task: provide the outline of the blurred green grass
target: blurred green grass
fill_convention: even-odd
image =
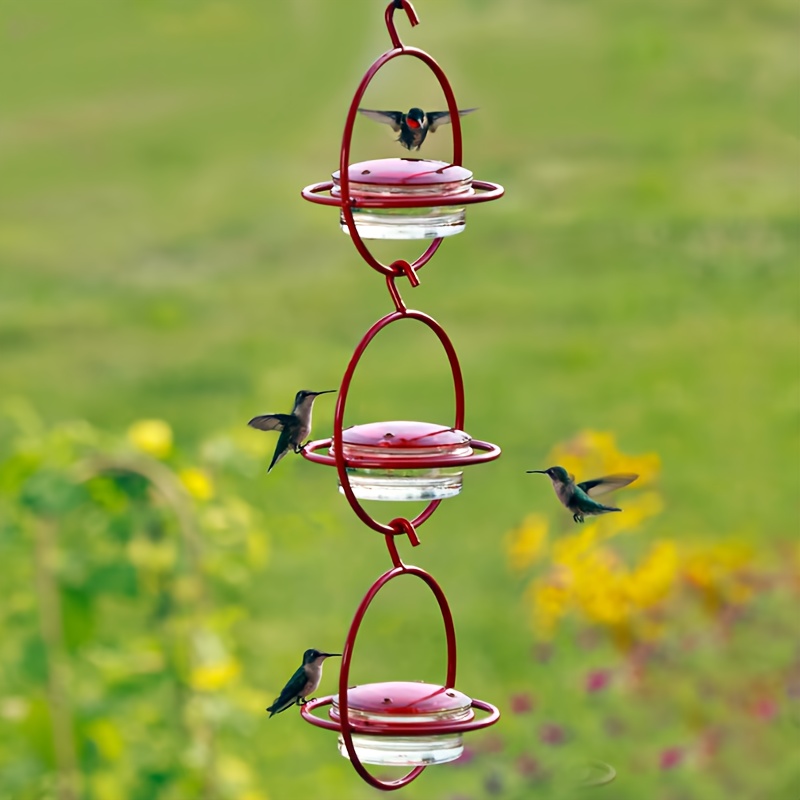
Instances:
[[[683,1],[655,6],[624,0],[566,3],[505,1],[420,3],[420,27],[398,26],[405,41],[430,51],[448,72],[460,104],[482,109],[464,121],[465,163],[479,177],[506,185],[503,201],[469,209],[466,233],[446,243],[405,298],[444,324],[459,353],[467,387],[467,430],[504,447],[500,462],[467,473],[465,491],[421,530],[424,545],[412,558],[439,578],[452,600],[458,628],[464,690],[488,699],[531,683],[512,668],[530,644],[521,589],[507,575],[501,535],[534,507],[551,507],[549,489],[525,480],[554,443],[585,427],[615,431],[624,451],[660,453],[667,510],[648,527],[648,535],[678,537],[743,535],[760,546],[797,536],[800,525],[798,193],[797,8],[785,0]],[[288,409],[296,389],[336,387],[358,338],[390,305],[383,281],[361,263],[331,211],[302,202],[298,190],[335,170],[345,111],[362,72],[388,45],[378,2],[262,4],[245,0],[27,3],[0,2],[0,386],[4,395],[26,397],[49,422],[78,417],[117,432],[142,416],[167,419],[186,448],[217,430],[248,438],[244,422],[255,413]],[[241,627],[266,695],[305,646],[335,647],[368,583],[388,565],[381,542],[361,527],[335,491],[332,476],[299,459],[286,459],[273,474],[242,483],[241,492],[264,509],[272,539],[272,560],[264,578],[242,601],[252,616]],[[448,374],[428,332],[405,322],[381,334],[360,367],[349,408],[350,422],[409,417],[448,422],[452,414]],[[326,737],[284,717],[258,727],[255,737],[271,797],[310,793],[323,773],[334,798],[361,791]],[[375,107],[442,106],[440,91],[420,66],[402,59],[381,73],[364,102]],[[408,660],[408,621],[388,604],[372,632],[382,651],[365,655],[364,676],[392,662],[437,674],[437,646]],[[402,154],[388,130],[363,121],[356,127],[354,158]],[[408,790],[409,797],[445,797],[447,769]],[[413,631],[435,642],[439,631],[424,598]],[[424,156],[448,158],[448,131],[427,140]],[[322,398],[315,416],[317,435],[329,433],[333,407]],[[298,769],[311,758],[321,761],[320,774]],[[0,451],[11,431],[0,422]],[[275,442],[263,436],[264,461]]]

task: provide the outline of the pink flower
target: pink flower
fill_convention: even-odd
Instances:
[[[663,750],[660,755],[659,765],[662,770],[671,769],[680,764],[683,759],[684,754],[682,749],[678,747],[673,747]]]
[[[531,755],[524,753],[516,759],[516,767],[517,771],[522,777],[530,779],[536,777],[540,772],[540,766],[538,761]]]
[[[540,728],[540,740],[546,744],[555,745],[560,745],[564,743],[566,739],[566,735],[564,729],[560,726],[554,723],[547,723]]]
[[[771,721],[778,714],[778,707],[775,701],[769,697],[761,696],[751,707],[751,715],[757,719],[767,722]]]
[[[465,746],[461,755],[458,759],[455,760],[454,764],[458,766],[463,766],[468,764],[473,761],[476,755],[475,750],[467,746]]]
[[[526,693],[518,693],[511,696],[510,700],[511,710],[512,714],[523,714],[530,713],[533,709],[534,703],[532,697]]]
[[[591,671],[587,675],[585,685],[586,691],[592,693],[605,689],[610,682],[611,674],[609,670],[600,669]]]

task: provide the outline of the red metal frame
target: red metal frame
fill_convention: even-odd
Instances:
[[[357,635],[368,608],[382,587],[400,575],[413,575],[424,581],[436,597],[444,623],[447,652],[446,688],[454,688],[456,675],[456,640],[452,615],[443,591],[431,575],[419,567],[405,565],[399,557],[395,537],[405,534],[413,547],[420,543],[415,529],[430,517],[441,501],[434,500],[414,519],[397,518],[386,524],[379,523],[361,506],[351,487],[347,469],[352,466],[373,466],[370,458],[345,459],[343,452],[343,425],[348,394],[354,373],[364,352],[379,331],[400,319],[414,319],[428,326],[438,338],[445,350],[453,376],[455,409],[454,429],[463,430],[465,407],[463,378],[455,349],[443,328],[430,315],[406,308],[396,284],[396,277],[405,276],[413,287],[419,284],[417,272],[436,252],[443,239],[434,239],[422,255],[412,262],[399,259],[386,266],[373,257],[358,233],[352,211],[356,204],[368,208],[462,205],[495,199],[503,194],[503,188],[495,184],[473,181],[473,185],[480,193],[454,198],[432,195],[422,198],[355,199],[350,196],[349,163],[352,134],[358,107],[367,87],[381,67],[393,59],[404,55],[420,59],[433,71],[445,95],[453,132],[453,164],[460,167],[462,158],[461,124],[455,97],[445,74],[433,58],[420,49],[404,46],[397,33],[393,19],[396,8],[403,8],[412,27],[420,22],[410,0],[393,0],[386,9],[385,20],[393,48],[378,58],[368,70],[357,89],[346,118],[340,154],[340,198],[324,197],[319,193],[331,190],[332,182],[311,185],[302,190],[302,197],[313,202],[339,206],[351,237],[359,253],[372,268],[386,276],[387,287],[396,309],[372,325],[358,345],[345,371],[336,404],[332,439],[313,441],[302,450],[304,457],[317,463],[335,464],[343,492],[357,516],[369,527],[383,534],[394,567],[375,581],[359,605],[344,644],[339,681],[339,721],[323,720],[311,713],[317,708],[332,702],[332,696],[310,701],[300,709],[302,717],[313,725],[340,732],[353,767],[368,784],[381,790],[396,790],[413,781],[426,767],[418,766],[396,781],[383,781],[373,776],[361,763],[352,740],[353,733],[392,736],[391,725],[364,727],[351,719],[347,698],[350,670]],[[482,701],[472,699],[472,706],[489,713],[487,718],[423,725],[402,725],[402,735],[428,735],[471,731],[493,724],[500,717],[497,708]],[[500,448],[487,442],[473,441],[469,444],[480,453],[460,458],[393,459],[392,464],[400,469],[427,466],[465,465],[491,460],[499,456]],[[334,456],[324,455],[315,451],[333,445]]]

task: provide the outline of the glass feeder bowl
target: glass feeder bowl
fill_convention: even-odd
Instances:
[[[344,429],[342,433],[342,451],[347,467],[349,482],[354,495],[359,499],[393,501],[407,501],[444,499],[459,494],[462,488],[463,467],[458,465],[456,459],[472,457],[471,436],[465,432],[430,423],[410,421],[389,421],[364,424]],[[441,465],[443,460],[449,463],[456,460],[454,465]],[[334,456],[334,448],[332,444],[328,452]]]
[[[460,757],[463,752],[463,734],[457,731],[458,723],[473,721],[472,699],[457,690],[420,682],[393,681],[349,687],[347,695],[349,722],[353,727],[352,741],[361,762],[375,765],[418,766],[447,763]],[[333,721],[340,723],[339,695],[334,695],[329,715]],[[350,758],[341,733],[338,738],[339,751],[344,757]],[[448,732],[437,731],[443,726],[449,728]],[[369,728],[374,728],[375,734],[370,735]],[[426,727],[432,730],[428,733],[424,732]]]
[[[365,161],[348,166],[349,188],[353,218],[359,235],[364,239],[408,240],[441,238],[461,233],[465,227],[465,206],[456,204],[458,199],[474,196],[473,173],[463,167],[432,160],[404,158],[391,158]],[[332,174],[331,196],[341,198],[340,170]],[[340,211],[340,223],[343,230],[350,233],[343,215]]]

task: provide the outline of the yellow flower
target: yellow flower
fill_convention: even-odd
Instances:
[[[630,472],[639,474],[635,487],[645,486],[653,482],[660,470],[660,460],[657,454],[651,453],[638,456],[625,455],[618,450],[613,434],[589,430],[584,430],[567,442],[556,445],[547,457],[548,464],[562,466],[580,481],[608,474]]]
[[[516,571],[523,571],[528,568],[538,560],[547,546],[548,528],[548,520],[543,514],[530,514],[525,518],[520,526],[506,535],[505,540],[507,555],[510,568]]]
[[[193,498],[203,501],[208,500],[213,497],[214,491],[213,485],[210,477],[207,472],[201,469],[191,467],[180,470],[178,474],[179,478],[189,493]]]
[[[240,671],[240,664],[233,657],[227,657],[222,660],[197,666],[192,670],[189,681],[192,688],[198,691],[217,691],[225,686],[237,677]]]
[[[747,581],[746,570],[754,559],[754,552],[749,544],[733,541],[728,541],[693,548],[684,560],[683,569],[686,578],[700,590],[709,608],[716,609],[722,601],[734,604],[744,604],[751,598],[753,591]]]
[[[679,566],[679,560],[677,547],[674,541],[666,540],[654,544],[645,558],[631,574],[629,584],[629,592],[632,602],[640,608],[649,608],[655,605],[667,595],[675,583],[678,576]]]
[[[566,611],[570,599],[569,590],[565,587],[554,583],[536,582],[529,587],[529,594],[533,603],[534,623],[538,633],[543,636],[548,637],[553,634],[556,624]]]
[[[138,420],[128,429],[127,438],[135,448],[156,458],[164,458],[171,452],[173,443],[173,435],[171,427],[162,420],[154,419]]]
[[[595,525],[587,525],[578,533],[565,536],[554,543],[552,549],[552,561],[557,564],[573,566],[589,552],[596,542],[597,538],[597,529]]]

